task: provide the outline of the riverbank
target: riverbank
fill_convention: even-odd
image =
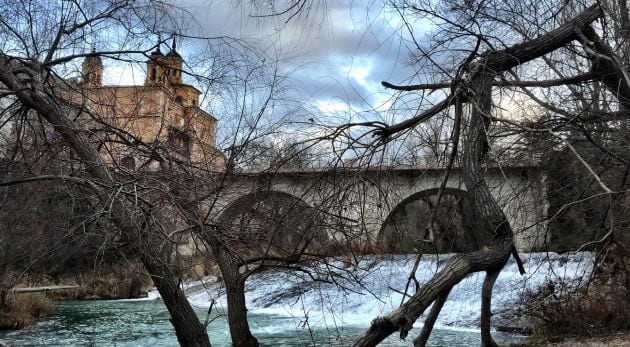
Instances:
[[[46,297],[55,300],[98,300],[125,299],[146,297],[147,291],[152,288],[153,284],[143,267],[138,262],[129,262],[122,264],[106,265],[96,269],[74,273],[52,275],[44,274],[24,274],[10,273],[6,275],[5,288],[24,287],[75,286],[78,288],[47,292]]]
[[[53,300],[101,300],[141,298],[147,296],[147,292],[153,285],[150,279],[137,263],[128,263],[104,266],[97,270],[85,271],[74,274],[61,274],[53,277],[46,274],[22,274],[14,272],[10,272],[4,275],[4,281],[0,285],[0,330],[7,330],[26,329],[55,312]],[[32,288],[34,292],[27,292],[28,288]],[[17,291],[13,288],[23,288]]]
[[[623,332],[612,333],[600,336],[586,337],[567,337],[557,341],[553,342],[531,339],[522,344],[511,344],[510,347],[528,347],[532,346],[547,347],[606,347],[610,346],[621,347],[630,347],[630,331]]]

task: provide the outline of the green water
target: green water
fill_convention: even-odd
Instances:
[[[57,303],[57,311],[55,315],[25,331],[0,331],[0,339],[14,346],[177,346],[177,341],[166,310],[161,301],[63,301]],[[349,346],[352,340],[364,331],[364,327],[348,327],[333,329],[307,329],[309,325],[287,316],[251,314],[249,318],[251,329],[263,346]],[[435,329],[429,342],[429,346],[478,346],[480,341],[478,332],[444,329]],[[218,310],[209,326],[210,337],[213,346],[230,346],[228,327],[224,316],[225,312]],[[508,334],[494,333],[497,343],[506,343],[518,341],[522,338]],[[405,342],[395,338],[390,338],[381,346],[410,346],[412,341]],[[206,319],[206,310],[198,309],[198,313],[202,320]],[[412,340],[418,333],[418,329],[413,329],[409,336]]]

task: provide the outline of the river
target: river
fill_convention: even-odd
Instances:
[[[372,319],[398,306],[402,296],[396,291],[402,289],[413,263],[413,256],[395,256],[384,258],[366,257],[359,262],[358,269],[347,272],[336,270],[338,277],[326,276],[323,269],[330,269],[342,264],[336,260],[314,266],[315,276],[327,281],[315,282],[303,273],[269,272],[256,275],[247,282],[247,296],[250,325],[254,334],[264,346],[345,346],[369,326]],[[168,314],[157,293],[151,292],[148,300],[80,301],[57,301],[57,314],[25,331],[0,332],[0,338],[14,346],[176,346],[177,342],[168,319]],[[527,274],[521,277],[512,262],[506,267],[497,281],[493,298],[493,311],[497,317],[507,316],[527,291],[533,290],[549,280],[569,282],[587,278],[591,259],[590,254],[565,255],[534,253],[523,255]],[[429,342],[429,346],[473,346],[479,344],[479,315],[481,274],[473,274],[460,283],[452,292],[441,313]],[[202,281],[185,283],[187,294],[203,322],[206,318],[210,300],[215,300],[209,330],[213,346],[229,346],[229,335],[224,310],[225,296],[215,278],[209,277]],[[424,258],[416,274],[421,284],[444,264],[448,256]],[[495,332],[493,336],[500,343],[518,342],[524,339],[523,335]],[[394,335],[381,346],[409,346],[411,341],[403,342]],[[418,322],[410,333],[409,340],[417,336],[422,322]]]

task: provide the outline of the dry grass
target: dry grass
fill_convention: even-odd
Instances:
[[[98,270],[88,271],[52,277],[42,274],[15,275],[15,279],[9,287],[30,287],[64,285],[75,285],[80,287],[77,289],[56,291],[48,293],[49,298],[62,300],[109,299],[134,298],[143,296],[148,288],[151,288],[152,284],[149,277],[144,274],[144,269],[137,263],[128,262],[128,263],[104,266]]]
[[[550,283],[535,293],[530,293],[526,300],[529,306],[527,310],[534,325],[535,336],[552,342],[557,339],[561,340],[568,336],[583,337],[607,335],[617,332],[630,330],[630,258],[626,249],[616,245],[608,247],[598,260],[594,273],[586,287],[569,289],[561,284],[557,283]]]
[[[536,340],[530,340],[524,344],[513,344],[509,347],[527,347],[531,346],[550,347],[606,347],[610,346],[619,347],[630,347],[630,332],[617,332],[593,337],[567,337],[555,342],[551,342],[544,340],[534,341]]]
[[[597,288],[577,293],[572,296],[558,299],[543,304],[537,315],[540,323],[535,327],[535,331],[544,335],[581,335],[590,336],[612,331],[625,330],[630,328],[630,302],[627,297],[616,292],[612,292],[602,288]]]
[[[55,309],[52,301],[43,294],[39,293],[19,293],[17,294],[8,294],[4,303],[0,305],[0,329],[22,329],[31,325],[41,318],[54,313]]]

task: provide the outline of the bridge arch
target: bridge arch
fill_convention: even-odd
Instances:
[[[257,190],[237,197],[226,206],[217,218],[217,222],[227,235],[223,235],[231,244],[242,252],[252,256],[260,256],[269,254],[279,256],[289,256],[313,249],[319,244],[323,244],[329,239],[318,211],[302,199],[292,194],[277,190]]]
[[[491,239],[490,235],[474,228],[474,209],[471,201],[466,191],[458,188],[446,187],[438,205],[439,188],[430,188],[421,190],[410,195],[400,201],[389,213],[382,223],[377,235],[377,244],[381,252],[392,253],[414,253],[419,251],[425,253],[465,252],[479,249]],[[437,208],[435,224],[431,225],[431,219]],[[428,242],[431,234],[433,236],[432,242]]]
[[[257,197],[263,194],[278,194],[285,193],[319,212],[330,245],[338,242],[338,248],[345,249],[347,237],[377,250],[379,234],[384,235],[383,225],[392,220],[391,214],[422,195],[434,195],[445,177],[442,169],[431,167],[402,167],[389,169],[377,168],[363,170],[347,169],[323,169],[279,171],[275,173],[263,172],[246,172],[229,176],[222,190],[209,211],[210,217],[215,223],[221,215],[223,220],[232,213],[225,211],[239,206],[246,195]],[[546,236],[546,192],[545,177],[537,164],[524,164],[505,167],[488,165],[482,171],[492,194],[503,209],[507,218],[514,230],[516,247],[520,250],[530,250],[541,245]],[[465,191],[460,169],[454,169],[446,185],[448,192]]]

